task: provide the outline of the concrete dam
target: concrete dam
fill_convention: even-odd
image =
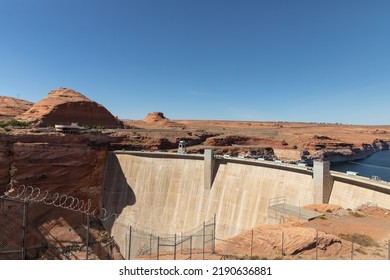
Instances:
[[[129,227],[133,226],[155,235],[171,235],[192,230],[215,216],[217,225],[215,234],[219,238],[229,238],[258,225],[272,222],[269,216],[271,202],[278,198],[283,198],[284,203],[298,207],[309,204],[320,203],[338,204],[345,208],[353,209],[365,203],[373,203],[381,207],[390,208],[390,183],[329,171],[330,162],[315,162],[313,168],[288,164],[246,159],[215,157],[212,150],[205,150],[204,155],[149,152],[130,152],[122,151],[110,152],[107,159],[101,201],[101,206],[110,212],[119,214],[108,228],[123,252],[126,250]]]

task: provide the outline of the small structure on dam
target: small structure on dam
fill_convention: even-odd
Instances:
[[[179,141],[178,150],[177,152],[180,154],[186,154],[186,142],[184,140],[180,140],[182,141]]]

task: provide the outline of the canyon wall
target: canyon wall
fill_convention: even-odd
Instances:
[[[108,147],[111,139],[105,136],[88,134],[84,135],[63,135],[62,134],[44,134],[4,135],[0,136],[0,193],[3,194],[6,190],[8,185],[11,184],[15,187],[22,185],[37,187],[44,191],[49,191],[51,195],[55,193],[71,195],[83,200],[91,199],[95,208],[99,205],[100,193]]]

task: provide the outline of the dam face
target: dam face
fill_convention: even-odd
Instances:
[[[204,155],[188,155],[164,153],[122,152],[110,152],[107,161],[101,201],[102,207],[119,215],[111,226],[111,234],[121,248],[126,245],[125,237],[130,226],[141,228],[150,233],[157,235],[171,235],[189,231],[216,217],[216,237],[221,238],[233,237],[243,231],[269,222],[268,215],[270,201],[275,198],[284,197],[286,203],[297,206],[318,203],[334,203],[346,208],[353,208],[367,202],[375,203],[379,206],[390,208],[390,188],[385,184],[367,181],[359,182],[349,176],[333,175],[324,163],[315,163],[314,172],[306,167],[262,162],[253,160],[215,158],[209,151]]]

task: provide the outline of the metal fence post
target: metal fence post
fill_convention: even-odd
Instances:
[[[90,217],[88,212],[87,214],[87,225],[86,240],[86,260],[90,259],[89,258],[89,233],[90,221]]]
[[[132,226],[130,226],[129,233],[129,245],[128,254],[128,258],[126,259],[130,260],[131,258],[131,251],[132,235]]]
[[[211,254],[214,254],[215,252],[214,237],[214,231],[212,228],[211,236],[212,240],[211,238],[211,244],[212,242],[211,247]]]
[[[159,252],[160,242],[160,238],[158,235],[157,242],[157,260],[159,260]]]
[[[112,260],[113,258],[113,250],[112,250],[114,245],[114,241],[113,239],[106,245],[108,248],[108,260]],[[103,245],[102,242],[97,243],[100,245],[98,246],[102,246]]]
[[[352,239],[351,250],[351,260],[353,260],[354,250],[354,239]]]
[[[388,240],[388,260],[390,260],[390,240]]]
[[[181,254],[183,254],[183,232],[181,232],[180,244],[181,246]]]
[[[315,259],[318,260],[318,230],[316,230],[316,241],[315,245],[316,243],[315,252]]]
[[[190,260],[192,260],[192,234],[190,237]]]
[[[284,232],[282,232],[282,255],[281,257],[283,260],[284,256]]]
[[[216,250],[216,214],[214,214],[214,223],[213,228],[214,226],[213,233],[213,254],[215,254]]]
[[[203,224],[203,261],[205,258],[205,221]]]
[[[23,221],[22,244],[22,259],[25,260],[27,256],[27,242],[26,238],[27,230],[28,212],[28,201],[26,200],[24,200],[23,205]]]
[[[176,256],[177,244],[177,238],[175,237],[177,237],[175,233],[174,238],[174,260],[176,260]]]
[[[253,256],[253,240],[254,232],[252,228],[251,237],[251,252],[250,255],[252,259]]]
[[[149,245],[150,251],[150,261],[152,258],[152,234],[150,234],[150,240],[149,244],[150,246]]]

